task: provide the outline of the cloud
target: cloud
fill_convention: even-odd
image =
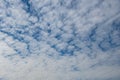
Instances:
[[[114,80],[119,80],[120,68],[119,70],[120,64],[120,38],[119,34],[120,30],[119,28],[120,24],[119,16],[120,18],[120,11],[119,0],[113,1],[112,0],[108,1],[104,1],[96,0],[92,1],[76,0],[75,1],[71,0],[67,1],[62,0],[33,0],[35,1],[29,0],[1,0],[0,3],[0,61],[0,80],[58,80]]]

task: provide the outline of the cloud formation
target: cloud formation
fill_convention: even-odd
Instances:
[[[63,0],[0,0],[0,58],[0,80],[119,80],[120,68],[120,4],[119,6],[120,1],[118,0],[113,1],[113,0],[106,1],[102,0],[71,0],[67,1]]]

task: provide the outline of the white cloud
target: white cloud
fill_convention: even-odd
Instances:
[[[119,70],[120,64],[120,53],[119,36],[116,34],[119,34],[119,30],[114,30],[112,35],[112,29],[111,25],[119,16],[119,0],[111,1],[113,0],[100,2],[100,0],[96,0],[92,1],[93,0],[86,1],[82,0],[78,4],[79,0],[74,0],[77,2],[76,5],[70,5],[72,0],[65,2],[58,2],[61,0],[33,0],[35,1],[30,0],[30,2],[23,3],[19,0],[7,0],[7,2],[1,0],[0,3],[0,79],[2,78],[6,80],[108,80],[106,79],[115,80],[119,80],[120,68]],[[30,7],[28,6],[31,5],[32,9],[30,8],[28,12],[24,9],[24,6]],[[7,3],[9,3],[9,7],[6,6]],[[120,25],[117,22],[116,25]],[[68,54],[73,54],[71,56]],[[114,46],[110,45],[113,44]],[[105,50],[102,49],[107,49]]]

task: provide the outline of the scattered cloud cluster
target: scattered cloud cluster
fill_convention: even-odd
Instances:
[[[120,68],[120,10],[120,4],[119,6],[120,1],[118,0],[113,1],[113,0],[73,0],[66,1],[64,0],[1,0],[0,3],[0,80],[119,80]]]

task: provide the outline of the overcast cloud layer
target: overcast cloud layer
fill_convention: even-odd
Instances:
[[[0,0],[0,80],[120,80],[120,0]]]

